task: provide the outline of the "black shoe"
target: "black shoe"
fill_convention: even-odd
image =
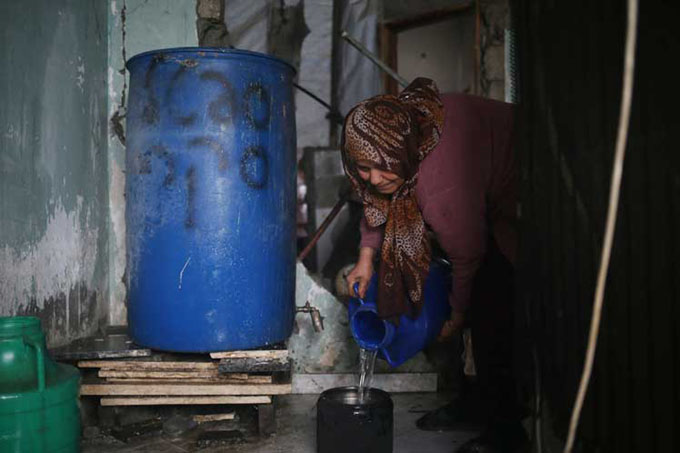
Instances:
[[[463,444],[455,453],[526,453],[530,451],[530,445],[528,436],[519,422],[514,422],[487,429],[479,436]]]
[[[455,401],[437,409],[429,412],[424,415],[415,422],[418,429],[429,431],[462,431],[475,430],[481,428],[481,418],[469,410],[461,400],[455,400]]]

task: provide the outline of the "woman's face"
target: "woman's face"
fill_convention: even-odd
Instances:
[[[356,167],[360,178],[369,184],[379,193],[387,195],[392,194],[403,184],[404,180],[396,174],[391,172],[378,169],[375,166],[372,162],[364,160],[360,160],[356,162]]]

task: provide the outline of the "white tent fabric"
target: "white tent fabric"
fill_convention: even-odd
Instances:
[[[330,104],[331,96],[332,50],[333,0],[304,0],[304,11],[305,21],[310,31],[303,42],[301,52],[301,60],[298,78],[299,84],[326,102]],[[298,90],[296,94],[296,117],[298,149],[306,147],[329,147],[330,123],[326,117],[328,109]]]
[[[267,53],[267,36],[269,8],[270,0],[251,0],[247,1],[239,0],[225,0],[225,21],[230,37],[233,46],[239,49],[247,50],[264,53]]]
[[[381,6],[380,0],[286,0],[287,7],[304,1],[305,22],[310,31],[303,42],[300,66],[298,76],[298,83],[330,104],[331,98],[332,44],[332,34],[345,30],[372,52],[378,54],[377,27]],[[374,64],[345,41],[340,39],[339,45],[338,106],[340,113],[344,114],[359,101],[382,92],[381,72]],[[266,53],[269,46],[267,42],[270,8],[278,8],[279,2],[270,0],[225,0],[225,20],[233,44],[236,48]],[[296,97],[297,142],[300,150],[304,147],[329,147],[330,124],[326,117],[327,109],[298,90]],[[335,1],[341,1],[340,30],[333,30],[333,6]]]
[[[369,97],[382,93],[382,83],[380,71],[374,64],[358,51],[342,39],[339,48],[339,60],[338,101],[340,113],[344,115],[357,103]],[[341,23],[341,30],[336,31],[339,33],[343,30],[363,44],[370,51],[378,55],[377,28],[380,11],[380,0],[335,0],[343,2]]]

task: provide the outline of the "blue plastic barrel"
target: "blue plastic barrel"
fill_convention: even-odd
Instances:
[[[377,277],[374,273],[364,298],[351,298],[348,306],[351,333],[359,346],[365,349],[379,351],[379,357],[383,358],[393,367],[399,366],[422,350],[438,336],[444,323],[450,316],[450,306],[448,300],[449,291],[451,287],[451,270],[449,265],[441,261],[433,260],[424,287],[424,304],[418,317],[413,319],[405,315],[400,316],[398,327],[388,321],[383,320],[378,317],[376,304],[377,290]]]
[[[147,52],[133,57],[126,63],[131,76],[127,115],[126,198],[128,314],[129,332],[135,342],[156,349],[181,352],[204,352],[258,347],[286,340],[292,330],[294,314],[296,165],[295,115],[292,89],[293,67],[278,59],[257,53],[216,48],[180,48]]]

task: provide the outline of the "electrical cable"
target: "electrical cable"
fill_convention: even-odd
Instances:
[[[608,272],[615,229],[618,206],[628,132],[633,88],[638,12],[638,0],[627,0],[627,26],[625,48],[625,54],[621,106],[610,190],[610,194],[601,259],[593,305],[591,322],[584,366],[576,399],[572,412],[567,440],[563,453],[571,453],[574,444],[581,413],[592,371],[600,325],[606,279]]]

